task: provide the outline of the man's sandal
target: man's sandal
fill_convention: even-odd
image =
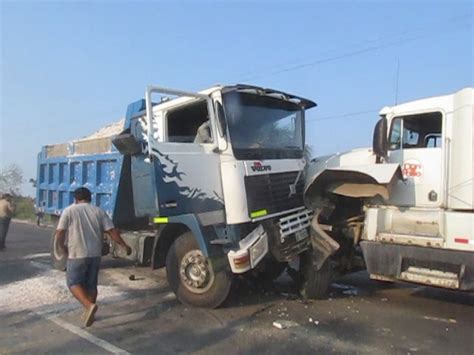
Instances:
[[[92,325],[94,321],[94,316],[98,308],[99,307],[95,304],[91,305],[85,314],[84,325],[86,327],[88,327]]]

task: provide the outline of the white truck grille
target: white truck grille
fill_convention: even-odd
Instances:
[[[286,237],[301,230],[308,228],[310,226],[313,213],[312,211],[303,208],[303,209],[296,212],[290,215],[280,218],[279,223],[280,230],[282,241]]]

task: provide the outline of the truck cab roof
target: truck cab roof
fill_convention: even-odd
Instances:
[[[316,103],[308,99],[281,91],[273,89],[244,84],[226,85],[218,84],[198,92],[199,94],[210,95],[216,91],[221,91],[224,93],[234,91],[253,93],[267,96],[278,97],[288,101],[294,102],[294,103],[299,105],[305,109],[308,109],[317,106]],[[172,107],[178,106],[197,99],[193,97],[183,97],[185,96],[166,100],[156,104],[154,107],[165,110]]]
[[[463,93],[465,94],[470,92],[474,96],[474,88],[470,87],[466,87],[452,94],[425,98],[397,105],[391,106],[386,106],[378,113],[382,116],[390,114],[394,116],[410,113],[414,113],[422,111],[424,112],[429,111],[441,110],[447,112],[452,112],[454,107],[454,102],[453,100],[454,96]]]

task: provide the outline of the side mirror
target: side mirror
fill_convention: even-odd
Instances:
[[[123,132],[117,136],[112,139],[112,142],[117,149],[121,154],[128,155],[133,155],[141,153],[141,144],[136,140],[134,136],[129,133],[125,133]]]
[[[377,123],[374,130],[373,139],[373,152],[377,157],[377,161],[380,161],[380,158],[387,156],[387,122],[386,118],[381,118]]]

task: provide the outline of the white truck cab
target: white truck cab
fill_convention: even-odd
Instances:
[[[312,225],[324,225],[324,230],[315,238],[324,239],[331,238],[339,244],[328,250],[321,258],[329,257],[338,270],[344,272],[360,267],[362,260],[372,278],[386,280],[400,280],[454,289],[474,290],[474,165],[474,88],[466,88],[453,94],[423,99],[383,108],[380,112],[381,118],[375,129],[373,149],[361,149],[342,154],[316,159],[308,170],[305,192],[306,203],[318,211]]]

